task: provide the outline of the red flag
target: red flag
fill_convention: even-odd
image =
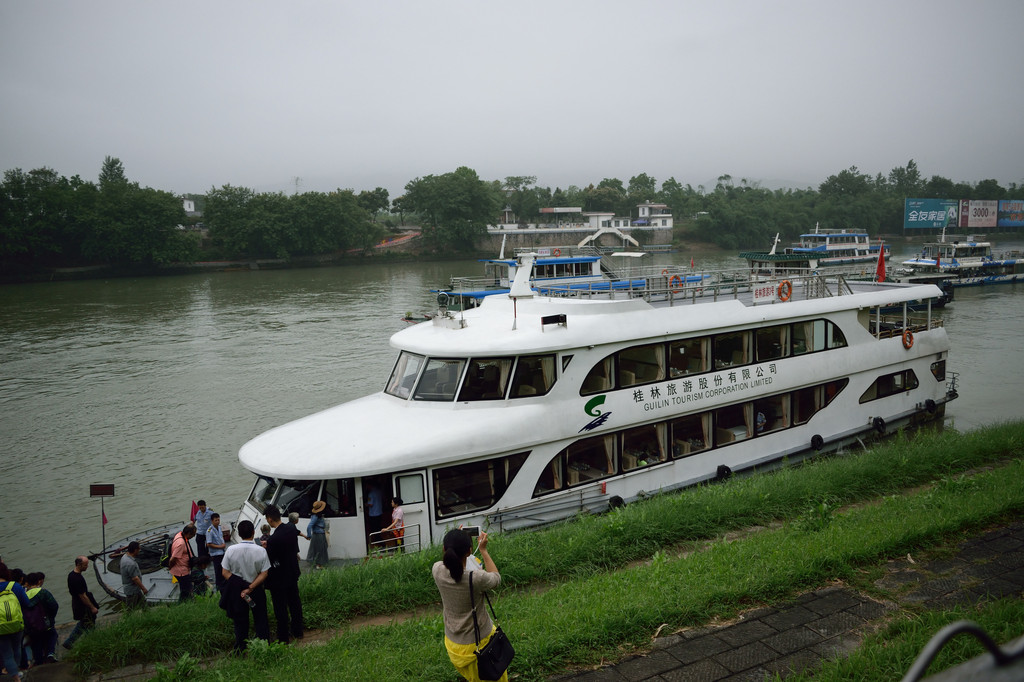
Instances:
[[[199,508],[194,499],[192,502],[190,518],[190,522],[194,522],[196,515],[199,510]]]
[[[102,514],[102,523],[103,525],[107,525],[108,521],[104,511]]]
[[[692,256],[691,257],[691,262],[690,264],[691,270],[694,269],[694,260]]]
[[[876,278],[878,282],[885,282],[885,262],[884,245],[880,238],[879,254],[879,258],[876,269]]]

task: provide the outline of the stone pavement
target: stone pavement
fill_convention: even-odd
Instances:
[[[551,678],[560,682],[605,682],[760,681],[776,673],[781,677],[817,667],[826,659],[847,655],[857,649],[865,634],[902,608],[942,610],[983,600],[1024,595],[1024,521],[1019,521],[961,542],[951,556],[916,563],[909,557],[885,564],[885,573],[874,585],[890,597],[881,602],[844,585],[835,585],[801,595],[785,603],[747,611],[733,624],[684,630],[655,639],[649,654],[634,656],[613,665]]]

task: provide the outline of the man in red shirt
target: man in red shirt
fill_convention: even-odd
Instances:
[[[180,533],[175,536],[172,542],[169,564],[169,568],[171,575],[176,577],[179,588],[179,601],[185,601],[192,598],[192,582],[190,576],[191,571],[189,563],[192,552],[189,542],[196,533],[196,527],[191,524],[187,524]]]

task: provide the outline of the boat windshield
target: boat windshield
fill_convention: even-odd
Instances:
[[[424,356],[402,351],[386,386],[385,393],[404,399],[408,398],[415,383],[416,378],[424,359]]]
[[[404,399],[423,401],[454,401],[467,402],[521,398],[544,395],[550,391],[557,378],[555,368],[556,356],[552,354],[519,357],[429,358],[402,350],[385,388],[385,393]]]
[[[325,481],[317,480],[280,479],[259,475],[247,502],[263,514],[270,504],[276,505],[283,516],[296,511],[302,518],[310,517],[313,502],[322,498],[327,504],[325,515],[335,517],[356,516],[355,479],[329,479]],[[323,486],[321,493],[321,482]]]

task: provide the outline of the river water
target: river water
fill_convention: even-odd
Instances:
[[[3,444],[3,500],[8,522],[0,534],[0,555],[8,566],[47,573],[47,585],[62,603],[61,619],[71,620],[64,579],[76,555],[102,548],[101,502],[89,497],[89,484],[113,483],[116,495],[104,501],[107,542],[136,531],[188,517],[192,501],[203,498],[217,511],[236,509],[248,493],[254,478],[237,463],[237,450],[245,441],[278,424],[381,389],[397,356],[387,338],[404,327],[403,313],[431,311],[434,298],[428,290],[445,284],[451,275],[479,276],[483,267],[473,260],[274,271],[244,271],[169,277],[12,285],[0,288],[0,434]],[[960,373],[960,398],[947,409],[947,421],[961,430],[1021,416],[1020,397],[1024,392],[1020,345],[1024,330],[1021,284],[957,290],[954,304],[942,312],[954,345],[948,368]],[[696,268],[742,267],[736,257],[697,255]],[[689,264],[691,253],[655,254],[655,264]],[[893,261],[915,252],[919,247],[896,247]],[[402,427],[381,423],[381,430]]]

